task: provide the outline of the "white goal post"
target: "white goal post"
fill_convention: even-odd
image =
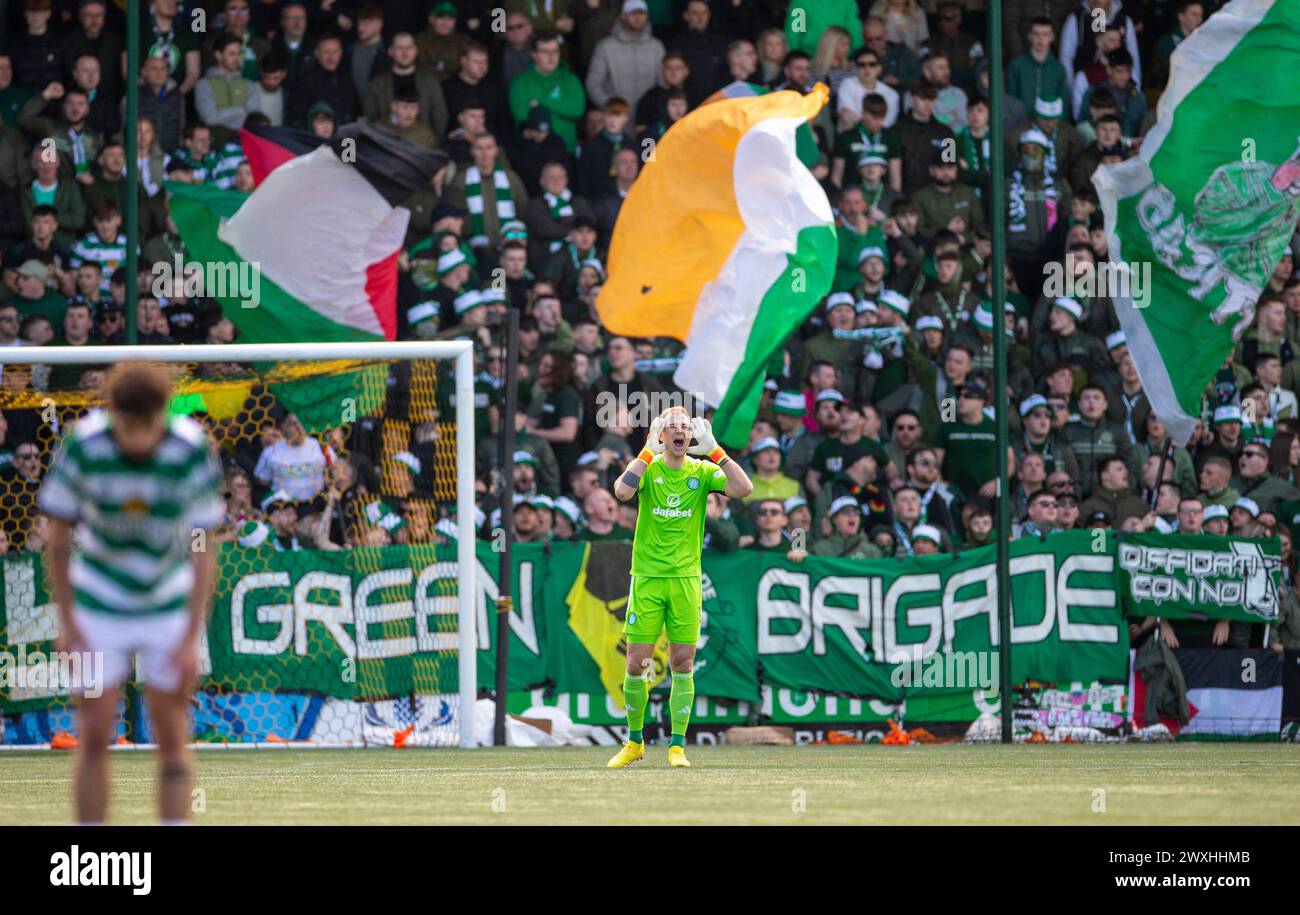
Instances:
[[[445,341],[397,341],[210,345],[22,346],[0,350],[0,364],[82,365],[140,361],[171,363],[206,363],[355,360],[454,360],[456,445],[457,564],[458,592],[458,687],[461,748],[475,747],[476,657],[477,644],[475,607],[476,543],[474,489],[474,435],[473,344],[468,340]]]

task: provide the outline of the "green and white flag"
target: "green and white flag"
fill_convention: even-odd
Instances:
[[[711,102],[686,115],[667,132],[621,206],[608,257],[609,273],[595,304],[604,325],[615,334],[650,337],[672,337],[687,344],[673,381],[680,389],[717,408],[713,421],[718,440],[728,447],[745,447],[759,406],[770,359],[831,288],[835,270],[837,241],[832,210],[822,187],[796,156],[796,133],[827,104],[830,91],[820,83],[807,95],[788,90]]]
[[[1123,274],[1150,276],[1142,295],[1113,295],[1116,309],[1147,396],[1176,444],[1186,444],[1200,415],[1202,392],[1253,319],[1258,296],[1288,245],[1300,214],[1300,95],[1296,90],[1300,64],[1300,5],[1292,0],[1234,0],[1178,45],[1172,57],[1171,78],[1158,106],[1158,122],[1146,136],[1138,156],[1117,166],[1100,166],[1093,176],[1105,217],[1111,261],[1119,267],[1121,290],[1138,290],[1137,281],[1124,282]]]

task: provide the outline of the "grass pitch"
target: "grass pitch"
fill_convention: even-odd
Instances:
[[[1300,746],[1279,744],[1177,744],[1173,745],[726,747],[690,747],[691,770],[668,769],[665,746],[648,747],[646,759],[623,771],[605,770],[609,748],[199,752],[196,781],[206,811],[195,815],[197,824],[404,824],[810,825],[815,824],[1300,824]],[[51,752],[0,752],[0,825],[69,823],[71,754]],[[121,825],[153,822],[153,755],[132,752],[113,754],[114,794],[110,820]]]

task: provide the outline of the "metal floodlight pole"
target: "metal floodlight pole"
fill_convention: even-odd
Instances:
[[[994,392],[998,483],[996,503],[996,587],[999,628],[999,670],[1002,743],[1012,742],[1012,690],[1009,552],[1010,539],[1007,392],[1007,351],[1005,325],[1006,280],[1005,273],[1006,244],[1005,231],[1006,214],[1004,129],[1002,121],[1004,90],[1002,50],[1002,0],[989,0],[988,25],[991,155],[990,207],[992,219],[992,252],[994,336],[993,342],[995,370]]]
[[[124,140],[126,157],[125,226],[126,243],[124,304],[126,339],[130,345],[138,342],[137,311],[136,307],[139,240],[139,195],[142,184],[139,164],[140,152],[137,141],[139,68],[140,64],[140,33],[141,29],[139,0],[128,0],[126,14],[127,19]]]
[[[502,409],[499,421],[500,445],[502,546],[499,575],[499,596],[497,605],[494,745],[506,746],[505,716],[508,693],[508,654],[509,616],[512,610],[513,481],[517,387],[518,335],[519,311],[510,307],[507,316]],[[498,538],[494,531],[493,541]]]

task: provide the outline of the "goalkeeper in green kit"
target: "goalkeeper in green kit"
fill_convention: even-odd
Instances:
[[[683,407],[677,406],[665,410],[652,424],[646,445],[614,485],[614,493],[621,502],[638,496],[638,513],[633,544],[631,577],[624,630],[627,642],[627,665],[624,684],[629,733],[623,748],[609,761],[608,768],[622,768],[644,757],[643,724],[648,698],[654,644],[666,626],[670,647],[671,690],[669,704],[672,725],[668,761],[673,767],[690,767],[685,755],[685,736],[694,699],[693,666],[701,625],[701,556],[709,493],[719,492],[736,499],[747,497],[754,487],[744,471],[717,444],[708,419],[692,418]],[[705,461],[687,455],[705,456]]]

